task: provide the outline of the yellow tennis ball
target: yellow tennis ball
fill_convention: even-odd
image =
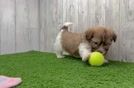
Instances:
[[[90,65],[95,66],[101,66],[104,62],[104,58],[103,54],[102,54],[99,52],[92,52],[90,55],[89,60],[88,60]]]

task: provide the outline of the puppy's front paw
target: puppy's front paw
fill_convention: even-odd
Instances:
[[[65,57],[61,55],[57,55],[57,58],[63,58]]]
[[[82,58],[82,61],[85,62],[89,59],[86,58]]]
[[[105,63],[109,63],[109,61],[105,59],[104,62]]]

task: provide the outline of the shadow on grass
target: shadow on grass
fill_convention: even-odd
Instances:
[[[124,67],[129,65],[133,65],[134,63],[123,62],[117,61],[109,61],[109,63],[104,63],[103,65],[99,66],[91,66],[88,61],[84,62],[81,60],[82,59],[77,57],[71,56],[66,55],[63,59],[64,61],[64,59],[70,61],[75,61],[79,63],[81,63],[81,65],[83,65],[85,67],[113,67],[111,66],[116,67],[122,67],[120,66]]]
[[[79,62],[85,66],[86,67],[104,67],[110,65],[109,63],[106,63],[101,66],[91,66],[88,61],[84,62],[80,59],[82,58],[78,58],[71,56],[65,56],[64,59],[72,60],[75,61]]]

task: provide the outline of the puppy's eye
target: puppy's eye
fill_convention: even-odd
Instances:
[[[98,44],[96,41],[95,44]]]
[[[95,45],[98,45],[98,42],[94,42]]]
[[[109,48],[105,48],[105,49],[107,52]]]

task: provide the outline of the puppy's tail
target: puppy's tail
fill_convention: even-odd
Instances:
[[[70,22],[65,22],[61,28],[61,30],[67,30],[68,32],[68,27],[74,23]]]

